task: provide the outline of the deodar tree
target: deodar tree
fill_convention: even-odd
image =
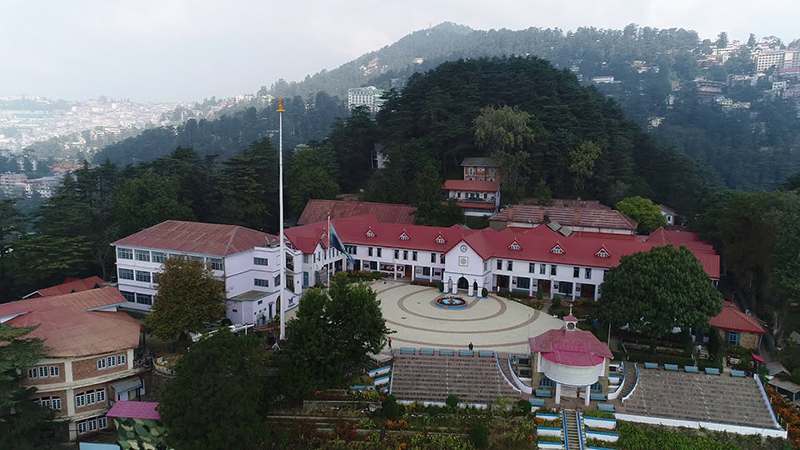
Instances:
[[[192,260],[182,256],[168,258],[163,265],[158,284],[158,292],[153,305],[153,311],[145,320],[145,328],[161,339],[170,339],[187,332],[196,332],[201,330],[204,322],[213,321],[223,318],[226,311],[224,282],[213,277],[212,271],[201,262]]]
[[[700,261],[685,247],[676,248],[670,245],[622,257],[620,264],[607,272],[602,287],[601,307],[603,316],[616,327],[628,326],[631,331],[640,332],[648,336],[659,337],[671,332],[676,327],[705,329],[710,319],[722,311],[722,297],[712,284]]]
[[[658,228],[666,225],[664,217],[661,213],[660,207],[648,199],[638,196],[623,199],[616,204],[616,209],[639,222],[637,231],[642,234],[648,234]]]

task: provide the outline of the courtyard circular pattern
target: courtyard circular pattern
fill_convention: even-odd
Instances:
[[[380,281],[372,285],[381,303],[381,308],[395,348],[403,347],[461,349],[472,343],[475,348],[527,354],[529,350],[528,339],[549,330],[563,327],[563,321],[540,311],[515,302],[492,295],[487,298],[468,297],[463,291],[458,294],[444,295],[434,288],[389,281]],[[447,304],[452,302],[457,311],[450,311]],[[455,298],[464,301],[462,306],[459,301],[447,300]]]

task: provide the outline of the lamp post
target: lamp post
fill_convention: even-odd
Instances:
[[[279,100],[279,107],[277,111],[279,115],[279,238],[280,246],[279,269],[279,291],[280,313],[280,341],[286,338],[285,330],[286,314],[285,287],[285,272],[284,268],[285,264],[284,222],[283,187],[283,160],[282,155],[283,151],[282,134],[282,115],[284,111],[282,97]]]

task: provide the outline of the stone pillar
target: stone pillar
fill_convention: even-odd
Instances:
[[[532,297],[533,295],[533,283],[534,279],[532,278],[528,278],[529,280],[529,297]]]
[[[457,280],[453,282],[452,285],[451,293],[455,295],[456,294],[458,293],[458,280]]]
[[[393,279],[396,280],[397,280],[397,265],[398,264],[394,263],[393,268]]]
[[[573,283],[572,298],[573,302],[575,300],[576,296],[576,292],[578,284],[579,283]]]
[[[476,294],[477,297],[481,297],[483,292],[484,286],[484,280],[482,276],[478,285],[478,291]]]
[[[475,294],[473,290],[474,284],[472,283],[468,283],[468,296],[472,297],[472,296],[476,295]]]
[[[586,391],[585,406],[589,406],[591,395],[591,386],[586,386]]]
[[[560,404],[561,394],[561,384],[557,382],[556,383],[555,398],[555,402],[556,404]]]
[[[596,301],[598,300],[599,290],[600,285],[594,285],[594,300]]]
[[[415,279],[415,267],[416,266],[412,265],[411,272],[411,281],[414,281]]]

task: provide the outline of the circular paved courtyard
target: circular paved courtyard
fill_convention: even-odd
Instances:
[[[457,295],[467,301],[467,305],[459,308],[447,309],[436,305],[436,300],[443,296],[438,289],[389,281],[381,282],[372,285],[377,294],[388,328],[395,332],[390,335],[394,348],[406,347],[451,348],[466,348],[471,341],[476,349],[488,349],[507,352],[529,353],[528,339],[551,329],[562,328],[564,321],[521,304],[491,295],[486,300],[467,296],[465,291]]]

